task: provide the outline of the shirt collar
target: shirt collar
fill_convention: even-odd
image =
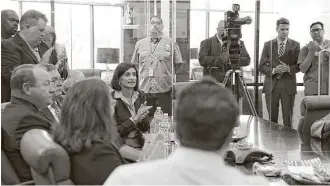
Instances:
[[[179,148],[175,149],[175,150],[168,158],[169,161],[172,161],[176,163],[178,162],[185,165],[190,166],[196,163],[196,162],[200,162],[203,161],[203,164],[207,167],[214,167],[225,166],[225,164],[224,159],[222,153],[223,153],[221,150],[217,151],[210,151],[202,150],[180,146]]]
[[[220,44],[222,45],[222,41],[219,37],[218,34],[215,34]]]
[[[288,38],[287,38],[282,42],[284,42],[284,46],[287,44]],[[279,46],[282,41],[277,38],[277,42]]]
[[[35,51],[35,52],[39,52],[39,50],[37,46],[34,48],[26,41],[24,37],[21,36],[21,37],[23,40],[28,46],[32,52]]]
[[[128,98],[125,97],[122,93],[122,91],[115,91],[114,94],[114,98],[116,99],[120,99],[124,102],[128,104],[129,104],[128,102]],[[134,91],[132,97],[132,103],[136,103],[135,102],[137,99],[139,95],[140,94],[136,91]]]
[[[159,41],[162,39],[162,35],[161,34],[157,39],[156,37],[156,41],[153,41],[151,36],[150,38],[150,42],[155,43],[161,42]]]

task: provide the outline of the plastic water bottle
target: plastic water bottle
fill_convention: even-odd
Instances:
[[[164,157],[166,158],[171,153],[172,149],[171,139],[170,134],[171,126],[171,122],[170,118],[169,118],[167,113],[164,113],[164,115],[161,123],[160,124],[160,132],[162,132],[163,133],[165,137],[164,148]]]
[[[164,113],[164,115],[159,126],[160,127],[160,131],[165,135],[166,141],[170,141],[170,135],[171,125],[171,121],[167,113]]]
[[[161,122],[163,117],[163,113],[161,109],[161,107],[157,107],[157,110],[155,111],[153,120],[151,121],[150,128],[150,133],[154,134],[157,133],[158,133],[159,129],[159,125]]]

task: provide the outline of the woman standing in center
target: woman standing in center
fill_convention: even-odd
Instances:
[[[136,68],[133,64],[129,63],[120,63],[115,70],[113,76],[111,83],[112,90],[111,94],[116,101],[115,108],[115,113],[114,113],[117,124],[118,131],[121,137],[121,141],[124,146],[128,146],[138,150],[142,149],[144,142],[144,138],[142,133],[148,131],[150,125],[148,115],[148,110],[150,107],[146,105],[146,98],[143,92],[138,90],[138,72]],[[132,160],[137,160],[139,155],[136,155],[136,158],[125,157]],[[125,156],[121,151],[122,155]]]

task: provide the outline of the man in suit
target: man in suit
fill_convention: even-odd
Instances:
[[[11,103],[6,106],[2,114],[1,120],[2,134],[2,150],[6,153],[18,176],[22,182],[32,180],[31,173],[29,167],[21,155],[20,150],[20,140],[26,131],[37,128],[49,131],[55,120],[55,118],[51,115],[46,115],[41,111],[53,102],[52,95],[56,89],[52,86],[50,74],[42,67],[31,64],[25,64],[17,67],[13,70],[11,80]]]
[[[105,182],[104,185],[184,185],[252,185],[268,185],[267,181],[264,177],[246,175],[235,168],[225,164],[223,157],[220,152],[224,144],[227,144],[232,135],[232,131],[238,118],[239,114],[238,105],[234,97],[228,89],[221,85],[211,78],[205,78],[186,87],[180,94],[178,100],[178,106],[175,112],[176,122],[175,129],[180,145],[167,159],[163,159],[119,166],[112,173]]]
[[[227,71],[231,69],[231,67],[229,64],[229,51],[225,52],[223,49],[223,43],[222,39],[226,36],[227,32],[225,29],[224,20],[221,20],[218,25],[217,32],[214,36],[202,41],[200,45],[199,57],[198,57],[200,65],[204,67],[203,72],[203,76],[210,75],[218,81],[222,83],[225,77]],[[246,49],[243,41],[240,41],[241,48],[240,49],[240,66],[248,66],[250,63],[250,57]]]
[[[11,38],[12,36],[16,34],[18,30],[18,26],[19,20],[18,16],[16,12],[12,10],[2,10],[1,13],[1,41]]]
[[[281,18],[275,23],[277,24],[276,29],[278,35],[275,39],[265,42],[261,57],[259,68],[261,73],[265,74],[265,79],[263,89],[263,93],[265,93],[266,103],[268,111],[271,121],[276,122],[277,124],[278,119],[279,101],[281,100],[283,120],[285,126],[292,128],[292,119],[293,109],[296,91],[296,73],[299,72],[297,62],[300,49],[300,44],[293,40],[288,38],[289,32],[289,21],[285,18]]]
[[[47,19],[45,15],[35,10],[29,10],[22,15],[20,22],[20,31],[13,37],[2,42],[1,45],[1,103],[10,101],[10,79],[12,70],[16,67],[22,64],[35,64],[39,63],[42,56],[44,52],[48,50],[48,48],[38,47],[44,34],[45,26],[46,28]]]
[[[50,74],[51,82],[50,81],[51,85],[56,90],[52,93],[52,97],[53,103],[47,106],[47,108],[45,108],[41,111],[45,114],[48,115],[50,115],[50,118],[55,118],[56,122],[59,123],[59,121],[61,110],[62,90],[63,81],[60,74],[59,73],[56,66],[52,64],[44,63],[42,63],[38,65],[42,67]]]

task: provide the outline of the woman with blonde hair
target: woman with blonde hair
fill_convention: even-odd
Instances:
[[[67,150],[70,156],[71,168],[71,180],[77,185],[102,185],[105,180],[116,167],[126,162],[121,156],[114,144],[117,137],[116,123],[113,117],[113,107],[111,106],[113,101],[110,94],[109,88],[103,80],[94,78],[89,78],[76,83],[68,91],[63,102],[61,113],[60,124],[55,126],[53,131],[54,139],[55,141]]]

